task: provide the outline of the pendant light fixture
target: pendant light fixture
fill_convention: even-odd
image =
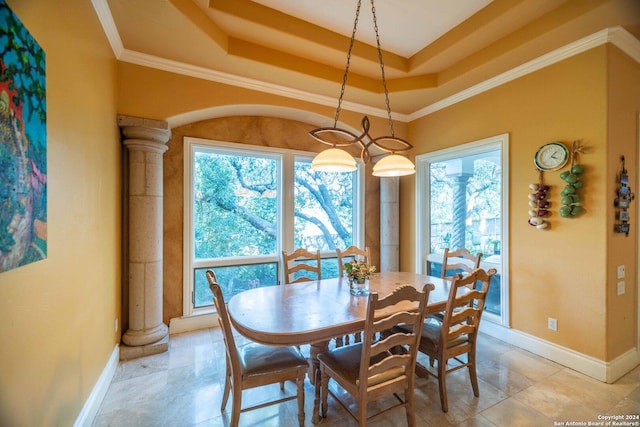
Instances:
[[[337,127],[350,64],[351,55],[354,44],[361,4],[361,0],[358,0],[354,24],[347,56],[347,60],[337,107],[335,114],[333,127],[323,127],[312,130],[309,134],[318,141],[333,147],[319,153],[312,161],[312,169],[319,171],[344,172],[351,172],[357,169],[356,162],[352,156],[340,148],[356,144],[362,148],[360,157],[363,163],[367,164],[372,158],[369,147],[373,146],[389,154],[373,165],[373,176],[388,177],[415,174],[415,165],[405,156],[401,154],[413,148],[409,142],[395,136],[383,63],[381,46],[378,31],[374,0],[371,0],[372,14],[382,81],[385,96],[390,132],[390,136],[384,136],[373,138],[369,135],[370,124],[367,115],[362,118],[362,134],[356,135],[348,130]]]

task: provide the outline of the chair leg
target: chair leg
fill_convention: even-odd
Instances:
[[[227,404],[230,391],[231,383],[231,374],[230,369],[228,363],[227,365],[225,377],[225,381],[223,394],[221,406],[221,412],[224,412],[226,405]]]
[[[414,398],[414,388],[413,384],[409,384],[409,388],[405,389],[404,394],[406,405],[405,407],[408,427],[415,427],[416,423],[415,415]]]
[[[468,356],[468,368],[474,396],[479,397],[479,390],[477,376],[475,360],[475,354],[468,353],[467,358]]]
[[[327,416],[327,401],[329,376],[321,369],[321,397],[322,401],[321,406],[321,417],[326,418]]]
[[[367,401],[365,400],[361,400],[361,401],[357,403],[358,407],[358,421],[359,427],[366,427],[367,425]]]
[[[298,377],[297,382],[297,390],[298,412],[299,426],[302,427],[304,426],[304,420],[305,416],[304,411],[304,381],[306,370]]]
[[[232,410],[231,427],[236,427],[238,426],[241,409],[242,395],[242,387],[238,384],[234,384],[232,388],[233,399],[232,404]]]
[[[438,362],[438,374],[439,390],[441,403],[441,407],[443,412],[448,412],[448,406],[446,386],[446,362],[442,361],[442,357]]]

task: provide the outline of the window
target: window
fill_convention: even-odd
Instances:
[[[362,234],[358,193],[360,170],[350,174],[315,172],[310,167],[313,154],[190,138],[185,138],[185,247],[184,314],[188,316],[199,311],[212,311],[212,298],[205,275],[207,269],[214,268],[227,300],[237,293],[256,287],[278,285],[282,279],[281,252],[301,247],[323,252],[322,277],[335,277],[339,274],[334,250],[358,243]]]
[[[494,278],[486,303],[486,316],[502,324],[508,324],[506,305],[508,300],[507,295],[506,255],[507,227],[507,182],[508,134],[417,157],[418,218],[420,241],[417,252],[423,272],[436,276],[440,275],[444,248],[456,249],[464,247],[474,253],[482,253],[481,266],[486,269],[496,268],[498,273]]]

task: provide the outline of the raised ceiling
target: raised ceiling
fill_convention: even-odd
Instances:
[[[118,59],[214,79],[243,79],[248,86],[289,90],[337,101],[358,0],[92,0]],[[601,29],[592,17],[611,10],[610,2],[602,0],[376,0],[375,7],[392,110],[397,114],[406,116],[479,83]],[[380,78],[381,71],[375,46],[370,0],[362,0],[360,15],[345,96],[348,103],[386,111]]]

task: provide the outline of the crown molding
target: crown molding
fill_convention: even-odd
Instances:
[[[336,103],[335,98],[243,77],[146,54],[124,48],[106,0],[91,0],[116,58],[121,61],[192,77],[308,102],[319,105],[335,107]],[[407,123],[435,112],[561,61],[606,43],[612,43],[636,61],[640,63],[640,41],[621,26],[604,29],[541,56],[528,62],[409,114],[393,113],[393,118],[398,121]],[[342,108],[372,116],[385,118],[389,115],[386,110],[343,100]]]
[[[107,38],[117,59],[121,55],[124,50],[124,48],[112,15],[106,0],[91,0],[92,3]]]
[[[421,109],[409,115],[409,120],[411,121],[430,114],[521,77],[606,43],[611,43],[618,47],[626,53],[633,59],[640,63],[640,41],[622,27],[612,27],[600,31],[557,49],[487,80]]]
[[[333,97],[324,96],[301,90],[291,88],[284,86],[222,72],[142,53],[124,49],[117,59],[121,61],[197,78],[257,91],[331,107],[336,107],[337,99]],[[347,101],[342,101],[342,108],[373,116],[387,118],[388,114],[387,110]],[[393,113],[394,119],[403,122],[408,122],[408,115]]]

